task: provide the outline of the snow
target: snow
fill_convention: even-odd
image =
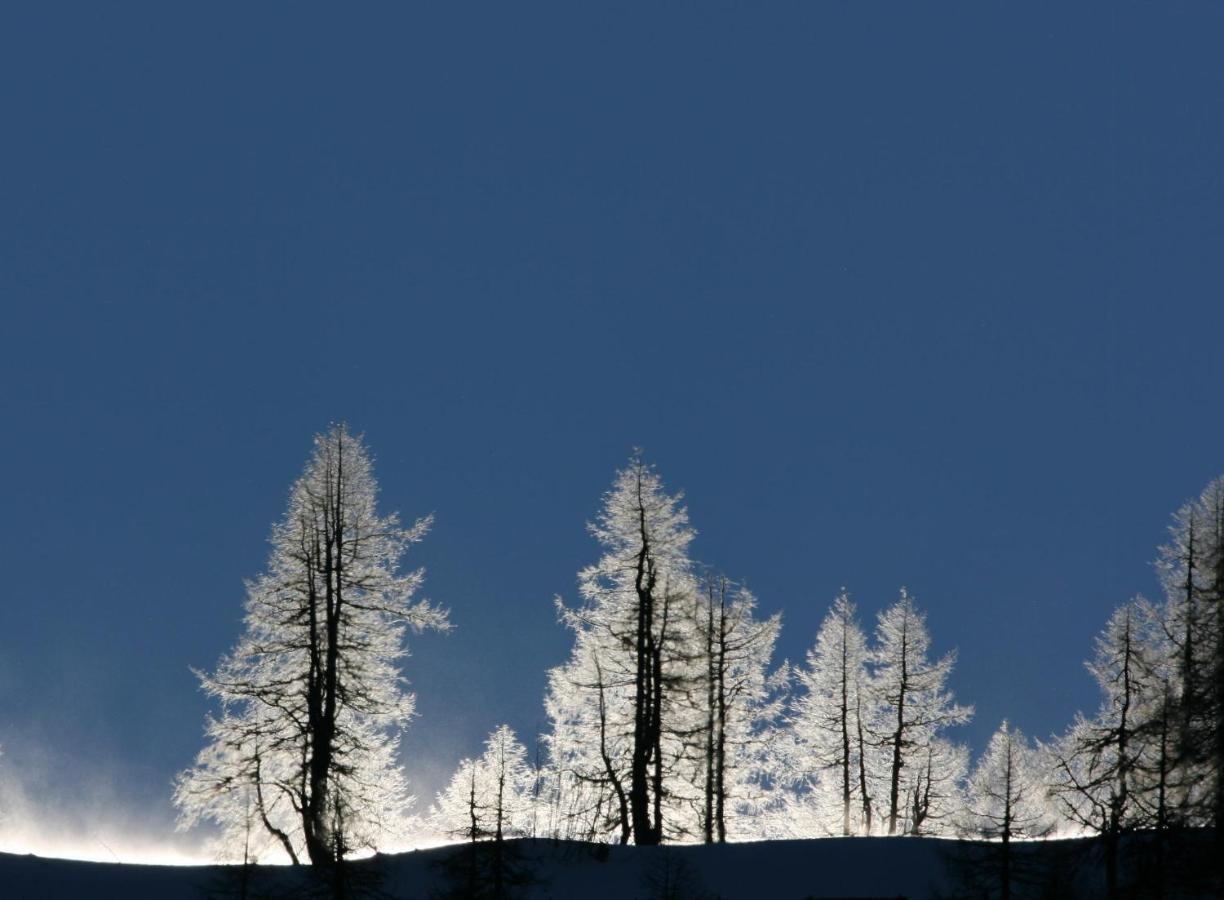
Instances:
[[[765,897],[831,897],[926,898],[945,886],[945,857],[953,842],[932,839],[872,837],[638,848],[540,840],[508,841],[536,882],[517,891],[524,898],[645,898],[660,895],[662,880],[669,876],[683,888],[677,896],[754,900]],[[49,900],[84,897],[132,900],[172,900],[205,896],[239,896],[241,866],[171,866],[84,862],[0,854],[0,892],[4,897]],[[378,873],[380,890],[395,898],[426,897],[450,884],[444,861],[462,862],[466,844],[385,856],[350,864],[354,872]],[[262,867],[252,871],[252,891],[269,890],[297,895],[306,890],[309,873],[289,867]]]

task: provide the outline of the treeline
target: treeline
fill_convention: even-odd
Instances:
[[[315,449],[274,532],[268,567],[248,585],[244,636],[202,683],[221,708],[207,723],[208,744],[175,786],[184,826],[211,819],[228,851],[254,861],[273,851],[324,867],[422,827],[471,842],[529,836],[640,844],[850,835],[964,835],[995,839],[1005,854],[1012,840],[1085,830],[1102,836],[1113,881],[1122,836],[1218,827],[1224,807],[1224,478],[1179,510],[1159,559],[1164,600],[1135,599],[1118,608],[1100,635],[1089,668],[1103,692],[1100,708],[1046,742],[1034,742],[1004,722],[974,766],[954,730],[973,715],[947,688],[955,654],[933,655],[924,613],[906,590],[866,629],[848,593],[836,597],[801,665],[773,662],[781,617],[760,615],[756,599],[743,583],[690,557],[693,530],[682,500],[638,453],[615,478],[590,529],[600,552],[580,574],[578,603],[556,602],[558,618],[574,639],[568,659],[548,673],[546,730],[527,748],[507,726],[494,729],[481,756],[463,761],[423,823],[412,819],[396,742],[414,707],[400,674],[406,629],[449,628],[446,611],[413,598],[423,573],[398,570],[404,554],[429,528],[427,518],[408,528],[379,512],[371,462],[361,439],[338,425],[316,438]]]
[[[1138,596],[1117,609],[1101,632],[1088,668],[1101,689],[1101,705],[1093,715],[1080,715],[1064,734],[1036,743],[1003,721],[974,767],[967,747],[948,736],[974,712],[956,702],[947,686],[955,654],[932,657],[925,616],[907,590],[878,616],[870,637],[845,591],[833,603],[802,666],[771,663],[781,619],[758,616],[756,599],[745,587],[689,558],[692,531],[680,494],[669,494],[656,471],[637,454],[617,477],[591,530],[602,556],[579,574],[581,604],[557,604],[560,620],[574,634],[570,659],[550,672],[545,706],[550,724],[529,753],[505,725],[493,733],[485,756],[465,763],[431,810],[434,827],[447,834],[477,839],[508,834],[645,844],[873,834],[950,835],[997,839],[1004,848],[1014,839],[1087,832],[1104,837],[1108,878],[1117,880],[1117,842],[1127,833],[1218,827],[1224,806],[1220,769],[1224,751],[1224,479],[1218,479],[1176,514],[1158,566],[1166,597],[1158,604]]]

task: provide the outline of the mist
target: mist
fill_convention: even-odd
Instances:
[[[169,778],[145,766],[102,755],[93,757],[28,735],[5,735],[0,743],[0,853],[29,854],[40,857],[156,865],[198,865],[230,862],[215,845],[216,831],[203,825],[186,831],[177,830]],[[386,854],[450,844],[451,838],[434,833],[423,821],[435,794],[464,750],[447,746],[446,753],[411,768],[422,776],[411,781],[416,799],[412,809],[420,824],[406,841],[378,848]],[[272,864],[288,863],[288,859],[273,849],[261,857],[261,862]]]

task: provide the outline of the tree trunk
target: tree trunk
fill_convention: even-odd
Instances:
[[[728,699],[725,681],[727,665],[727,640],[725,594],[725,586],[720,592],[718,656],[716,669],[717,677],[716,699],[717,703],[715,767],[715,815],[717,838],[718,843],[726,843],[726,784],[725,780],[726,762],[726,733],[728,714]]]
[[[908,686],[908,646],[907,635],[903,629],[901,651],[901,678],[898,689],[897,712],[897,724],[892,741],[893,754],[892,759],[890,789],[890,804],[888,834],[895,835],[899,809],[899,795],[901,770],[903,766],[902,750],[905,728],[904,717],[905,699]]]
[[[848,705],[849,681],[847,635],[848,624],[844,614],[842,620],[841,653],[841,697],[840,720],[842,735],[842,789],[843,811],[843,836],[850,836],[851,780],[850,762],[851,748],[849,725],[849,709]]]
[[[657,821],[651,822],[650,764],[658,747],[659,724],[655,719],[655,697],[659,687],[655,682],[655,649],[653,630],[655,576],[650,555],[650,537],[647,529],[644,504],[641,494],[641,475],[639,471],[638,482],[638,508],[641,547],[636,558],[635,587],[638,602],[635,642],[635,656],[634,739],[630,778],[630,802],[634,841],[641,846],[659,844],[661,836]]]

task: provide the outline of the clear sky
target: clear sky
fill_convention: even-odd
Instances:
[[[1045,736],[1097,701],[1082,661],[1111,608],[1136,592],[1157,593],[1151,563],[1172,509],[1224,470],[1224,61],[1220,4],[966,4],[649,4],[592,11],[589,4],[316,7],[310,4],[27,4],[0,12],[0,625],[0,769],[19,776],[55,809],[113,804],[150,829],[171,821],[170,780],[199,750],[207,705],[188,666],[211,667],[238,636],[244,579],[256,574],[313,434],[340,418],[368,436],[387,508],[438,519],[411,561],[428,567],[428,596],[450,607],[456,631],[414,640],[407,671],[420,696],[403,761],[425,796],[503,719],[529,736],[541,722],[545,671],[569,650],[551,598],[576,598],[575,572],[597,556],[584,525],[634,444],[688,497],[698,557],[751,584],[766,611],[785,610],[781,654],[800,658],[834,594],[847,585],[868,620],[906,584],[929,612],[936,649],[960,648],[954,688],[979,714],[961,736],[979,748],[1002,717]]]

